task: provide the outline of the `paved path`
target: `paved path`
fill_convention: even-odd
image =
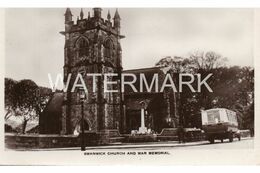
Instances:
[[[191,142],[180,144],[179,143],[175,141],[165,142],[151,142],[147,143],[121,144],[106,146],[86,147],[86,151],[91,150],[96,150],[94,151],[101,150],[125,150],[129,149],[134,150],[151,150],[172,149],[184,149],[185,146],[185,150],[188,149],[248,149],[253,148],[254,138],[245,138],[240,141],[235,140],[231,143],[226,140],[223,143],[216,141],[215,144],[211,144],[207,141]],[[61,148],[41,149],[37,149],[37,151],[62,151],[75,150],[79,151],[81,149],[78,147],[75,147],[71,148]]]

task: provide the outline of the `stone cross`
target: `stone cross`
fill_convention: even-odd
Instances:
[[[140,102],[141,108],[141,127],[139,127],[139,131],[138,132],[142,134],[148,133],[147,132],[147,128],[145,126],[145,113],[146,103],[143,101]]]

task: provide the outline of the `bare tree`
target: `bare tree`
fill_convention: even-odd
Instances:
[[[189,58],[189,61],[192,65],[193,63],[194,68],[198,69],[202,69],[209,70],[225,66],[226,62],[227,62],[227,58],[223,57],[219,54],[215,52],[211,51],[205,53],[203,52],[197,51],[193,53],[192,53]]]

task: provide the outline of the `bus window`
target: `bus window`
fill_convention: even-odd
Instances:
[[[208,123],[213,124],[219,123],[220,121],[220,115],[219,110],[212,110],[207,112],[208,119]]]

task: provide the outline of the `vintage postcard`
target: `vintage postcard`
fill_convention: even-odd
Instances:
[[[257,101],[257,74],[260,55],[260,10],[251,8],[114,8],[89,7],[87,8],[9,8],[1,9],[1,47],[1,72],[2,76],[1,91],[1,151],[0,164],[15,165],[103,165],[111,164],[166,165],[189,164],[195,165],[216,164],[260,165],[259,140],[259,125]]]

